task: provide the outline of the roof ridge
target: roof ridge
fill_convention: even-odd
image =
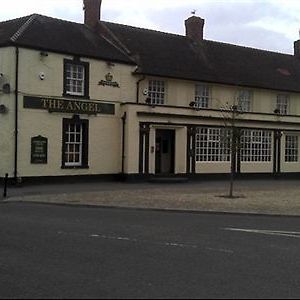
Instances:
[[[100,21],[107,24],[111,24],[116,25],[123,26],[139,30],[155,32],[156,33],[167,35],[178,36],[176,37],[186,38],[186,36],[181,34],[166,32],[158,30],[146,28],[139,27],[125,24],[118,23],[106,21]]]
[[[10,39],[12,42],[16,42],[16,41],[24,32],[29,26],[36,17],[38,15],[34,14],[31,14],[33,15],[30,15],[26,22],[14,33]]]
[[[217,41],[204,39],[204,41],[212,43],[226,45],[234,47],[242,48],[247,49],[258,52],[263,52],[272,53],[278,55],[291,56],[293,57],[294,55],[286,53],[275,51],[264,49],[256,48],[249,46],[245,46],[241,45],[233,44],[226,42]]]

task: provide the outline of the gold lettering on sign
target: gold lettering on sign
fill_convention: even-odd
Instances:
[[[62,100],[58,100],[58,107],[57,108],[61,110],[64,108],[64,102]]]
[[[48,99],[42,99],[43,107],[45,109],[49,108],[48,107]]]
[[[73,111],[74,110],[72,102],[68,102],[67,106],[66,107],[67,110]]]
[[[80,103],[76,102],[74,102],[74,104],[75,110],[81,111],[79,110],[81,110]]]

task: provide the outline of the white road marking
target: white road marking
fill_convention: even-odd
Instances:
[[[188,248],[197,249],[203,248],[199,246],[200,245],[189,244],[170,242],[159,242],[144,240],[132,239],[132,238],[116,236],[101,235],[97,234],[92,234],[88,236],[94,238],[99,238],[113,240],[124,241],[138,243],[148,243],[156,245],[163,246],[179,248]],[[233,250],[215,248],[203,247],[206,250],[227,253],[233,253]]]
[[[232,253],[230,254],[234,253],[234,251],[227,249],[222,249],[214,248],[206,247],[207,250],[221,252],[228,253]]]
[[[280,231],[266,230],[252,229],[234,228],[223,228],[223,230],[232,231],[244,232],[248,233],[252,233],[268,235],[282,236],[287,237],[300,238],[300,232],[290,231]]]

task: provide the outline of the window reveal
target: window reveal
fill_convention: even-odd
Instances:
[[[285,144],[285,162],[297,162],[298,160],[298,136],[296,135],[286,135]]]
[[[165,94],[166,90],[165,87],[165,83],[164,81],[154,80],[150,80],[149,82],[148,95],[150,99],[150,104],[159,105],[165,104]]]
[[[78,95],[83,96],[84,94],[84,81],[85,73],[84,66],[80,65],[76,65],[68,63],[66,65],[66,92],[69,94],[74,95]]]
[[[221,128],[206,128],[198,127],[196,135],[196,162],[226,162],[230,161],[230,130]]]
[[[272,135],[270,131],[256,130],[242,130],[241,135],[240,150],[241,148],[241,162],[271,162],[272,143],[271,145],[272,139]]]
[[[241,90],[240,92],[239,90],[238,101],[238,109],[243,112],[249,112],[251,111],[252,93],[250,90]]]
[[[276,109],[277,109],[279,114],[283,115],[287,115],[288,114],[289,102],[289,95],[283,94],[279,94],[281,95],[277,95],[277,102]]]
[[[197,84],[195,87],[195,99],[196,107],[199,108],[208,108],[209,106],[209,101],[210,93],[209,86],[201,84]]]
[[[88,167],[88,120],[81,120],[78,118],[71,119],[63,119],[63,151],[62,166],[67,168],[70,167]]]
[[[69,60],[65,59],[64,62],[64,96],[75,96],[85,98],[89,98],[89,63],[75,60]]]

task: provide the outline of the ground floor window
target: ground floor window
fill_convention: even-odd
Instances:
[[[285,162],[297,162],[298,160],[298,136],[296,135],[286,135],[285,144]]]
[[[272,153],[272,135],[271,131],[257,130],[242,130],[241,133],[240,147],[241,151],[241,162],[270,162]]]
[[[62,167],[88,167],[88,120],[82,120],[78,118],[80,117],[76,117],[71,119],[63,119],[63,144]]]
[[[206,128],[198,127],[196,134],[196,161],[201,162],[226,162],[230,161],[230,132],[228,129],[220,128]]]

